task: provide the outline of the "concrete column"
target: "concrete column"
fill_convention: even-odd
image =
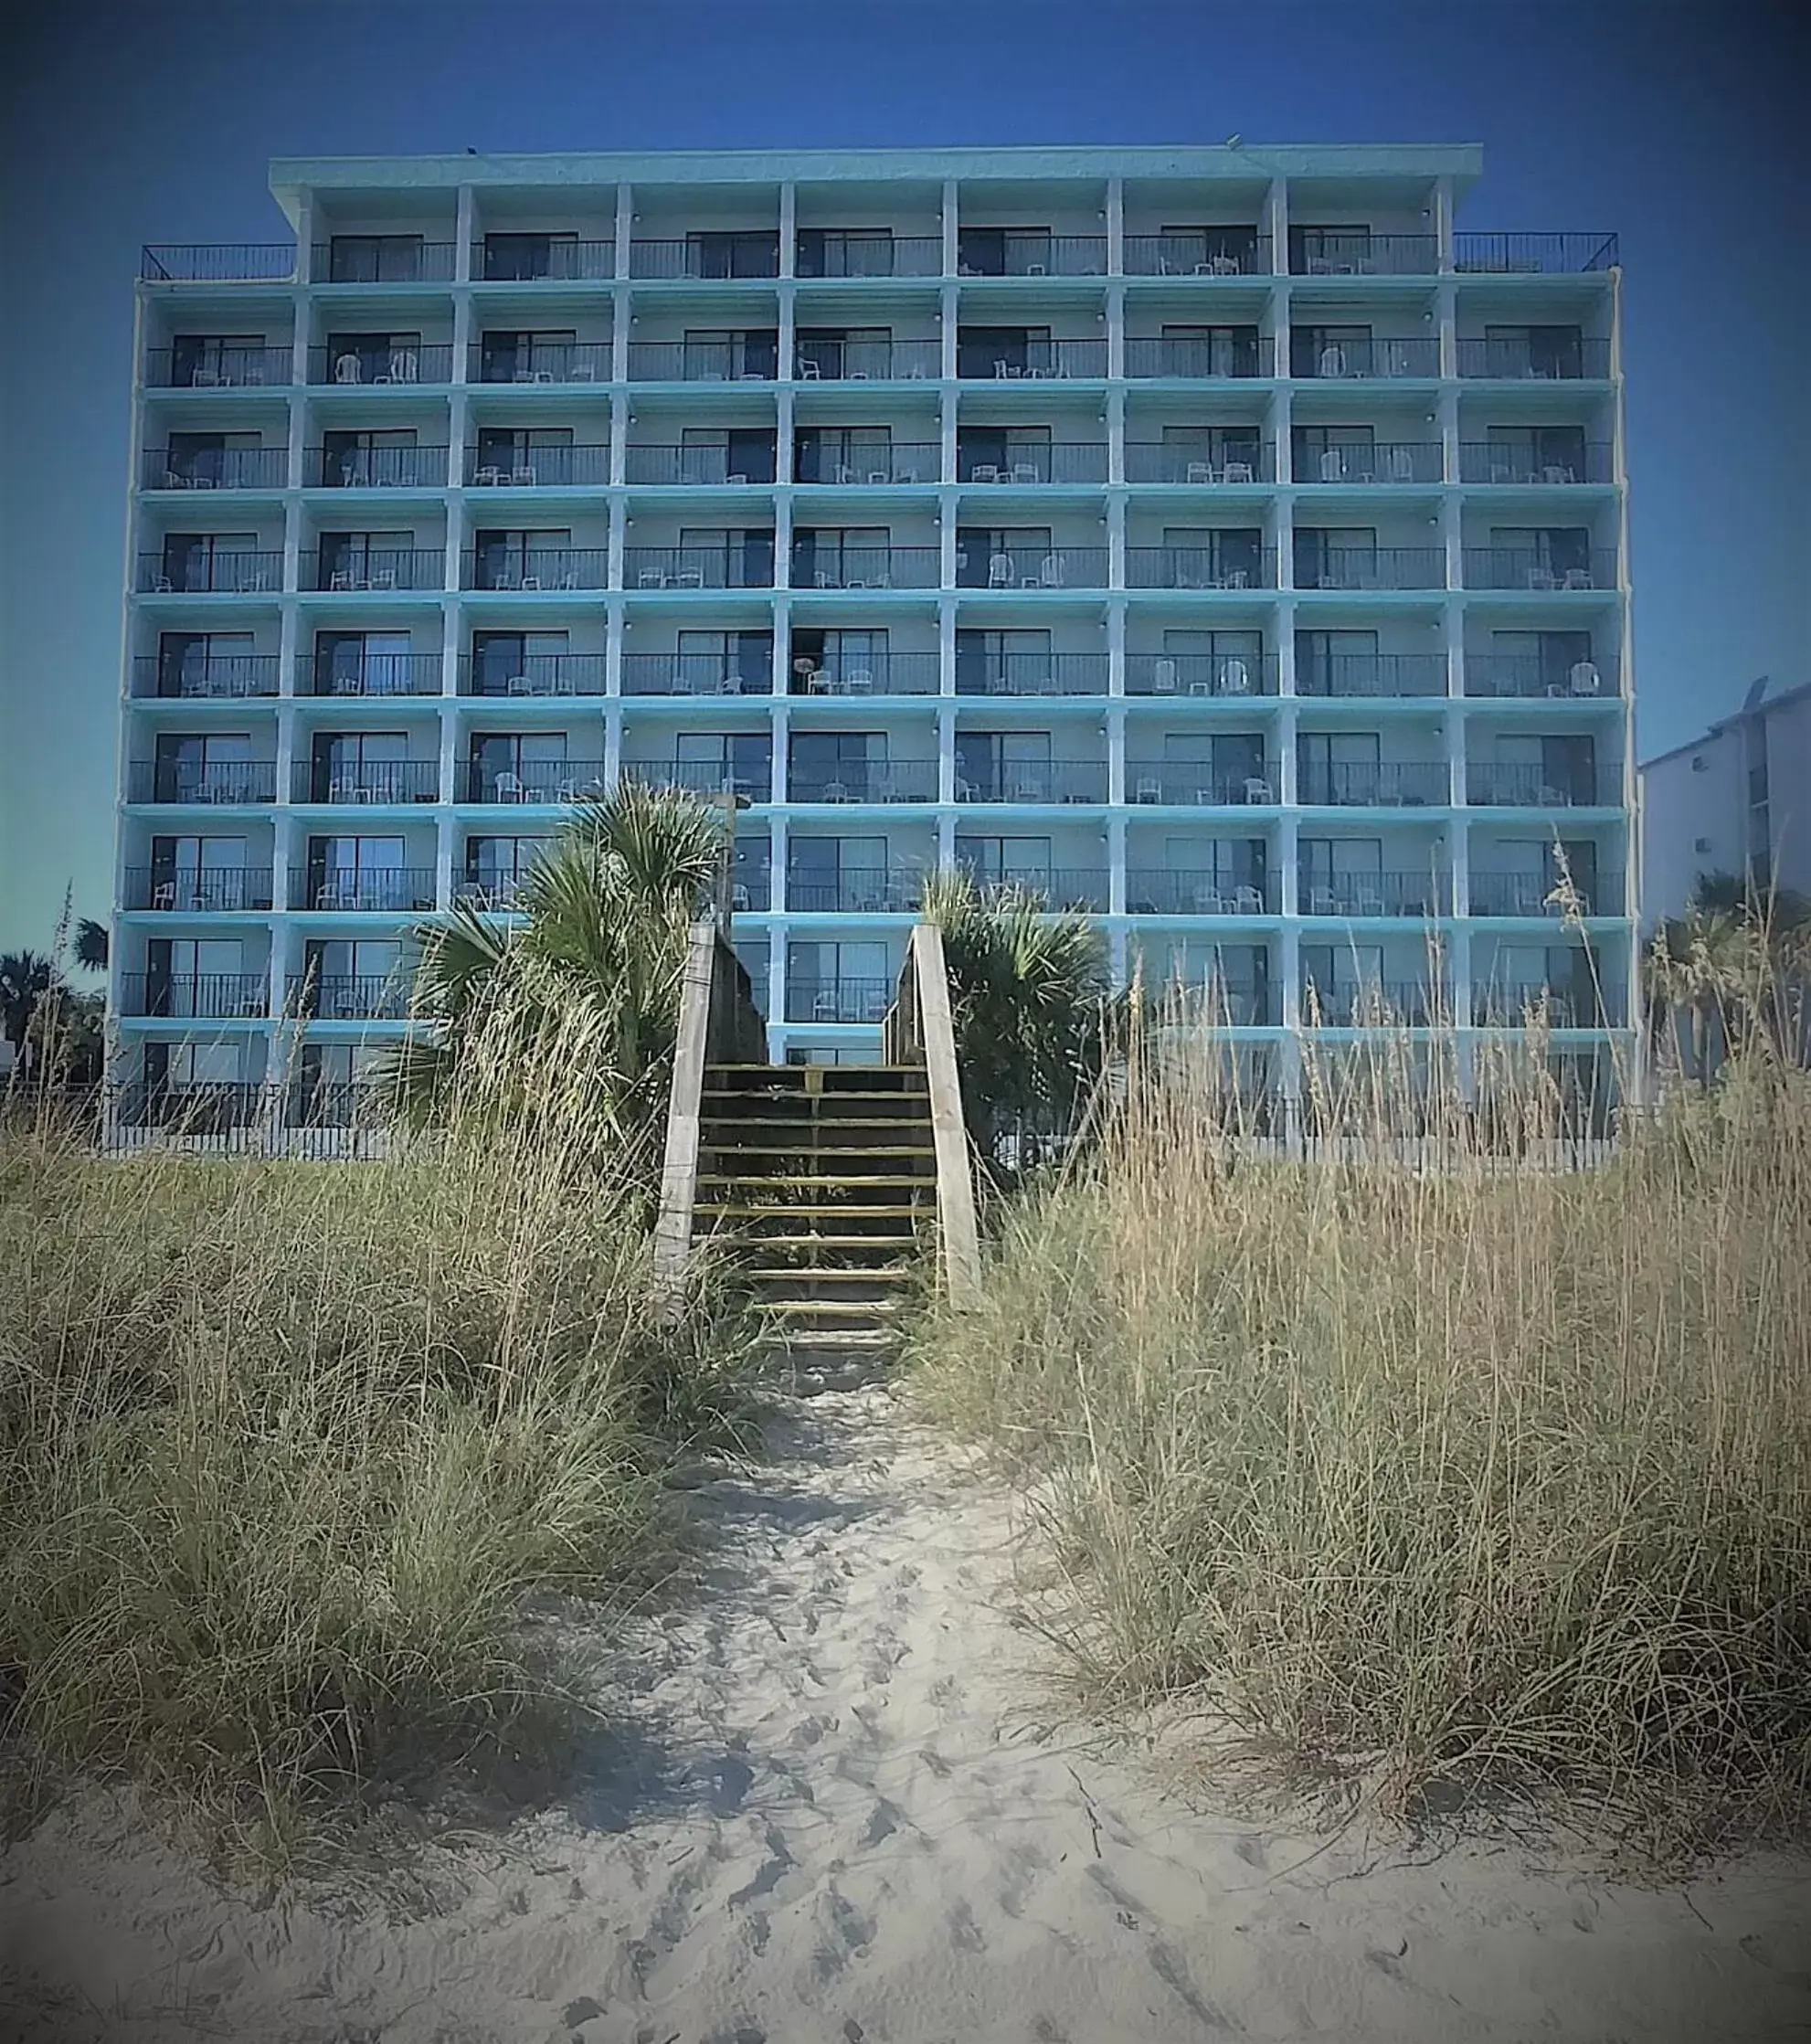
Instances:
[[[940,338],[942,346],[940,376],[946,385],[952,383],[957,376],[957,348],[959,319],[958,286],[948,282],[941,290],[939,306]],[[947,259],[953,265],[954,258],[951,254]]]
[[[623,659],[625,630],[625,605],[620,595],[611,594],[606,601],[606,665],[605,694],[612,702],[623,698]],[[612,511],[613,555],[620,552],[614,537],[621,509],[620,503]],[[620,581],[620,576],[613,576],[613,581]]]
[[[1107,268],[1109,277],[1123,273],[1124,207],[1124,181],[1116,175],[1108,179],[1105,211],[1107,239]]]
[[[941,225],[943,242],[942,270],[945,276],[954,276],[958,269],[959,189],[955,179],[948,179],[942,184]]]
[[[1127,586],[1127,496],[1123,487],[1109,487],[1107,496],[1106,524],[1107,549],[1108,556],[1108,588],[1113,591],[1123,591]]]
[[[1106,846],[1108,874],[1108,914],[1117,916],[1127,915],[1128,882],[1128,821],[1124,814],[1114,814],[1107,819]]]
[[[1277,839],[1277,898],[1280,915],[1288,918],[1297,917],[1301,912],[1299,895],[1299,816],[1287,812],[1281,820]]]
[[[1109,597],[1106,622],[1108,668],[1107,693],[1110,698],[1123,698],[1126,694],[1126,649],[1128,606],[1123,595]]]
[[[1287,701],[1297,696],[1297,670],[1295,643],[1297,607],[1293,600],[1287,598],[1278,602],[1276,612],[1277,681],[1279,697]]]
[[[1455,203],[1454,181],[1450,175],[1441,175],[1435,180],[1434,192],[1433,223],[1437,247],[1436,259],[1441,272],[1450,272],[1454,267],[1454,223]]]
[[[789,382],[796,373],[796,286],[789,281],[778,285],[778,372],[782,384]]]
[[[625,281],[630,276],[630,259],[634,222],[633,186],[625,182],[617,190],[614,234],[614,274],[617,281]]]
[[[1125,362],[1125,288],[1123,283],[1108,283],[1106,312],[1107,350],[1107,375],[1110,379],[1123,379],[1126,374]],[[1123,399],[1123,392],[1115,394]]]
[[[453,280],[456,285],[469,285],[473,274],[473,246],[477,230],[476,190],[471,185],[461,185],[457,194]]]
[[[796,274],[797,223],[797,186],[790,180],[781,183],[778,197],[778,278],[790,281]]]
[[[1122,808],[1126,800],[1126,710],[1121,704],[1109,708],[1105,725],[1107,743],[1107,801],[1112,808]]]

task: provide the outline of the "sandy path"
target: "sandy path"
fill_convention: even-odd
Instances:
[[[34,2015],[23,2035],[162,2044],[209,2037],[284,2044],[966,2044],[970,2039],[1082,2044],[1238,2037],[1365,2044],[1802,2039],[1811,2035],[1811,1870],[1756,1863],[1659,1895],[1475,1847],[1417,1864],[1403,1853],[1188,1816],[1130,1767],[1086,1756],[1032,1721],[1033,1645],[992,1607],[1006,1596],[1009,1511],[999,1493],[955,1478],[948,1455],[900,1421],[886,1393],[825,1391],[778,1422],[773,1468],[707,1483],[698,1496],[725,1535],[704,1596],[641,1630],[622,1659],[640,1693],[569,1803],[516,1826],[504,1850],[467,1859],[465,1896],[447,1911],[401,1922],[224,1900],[168,1851],[86,1811],[54,1822],[0,1860],[0,1919],[12,1975],[56,1985],[60,2015]]]

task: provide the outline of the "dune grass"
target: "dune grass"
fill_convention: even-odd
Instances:
[[[1564,1795],[1566,1808],[1640,1813],[1643,1837],[1679,1843],[1726,1825],[1792,1825],[1811,1810],[1811,1079],[1754,1064],[1634,1125],[1614,1160],[1597,1170],[1554,1170],[1536,1140],[1480,1155],[1470,1119],[1453,1113],[1443,1161],[1427,1169],[1350,1094],[1331,1116],[1347,1132],[1334,1161],[1262,1160],[1223,1138],[1225,1103],[1183,1072],[1138,1071],[1095,1151],[1003,1223],[978,1312],[934,1318],[916,1348],[916,1387],[932,1413],[1010,1461],[1037,1501],[1060,1586],[1043,1610],[1096,1703],[1182,1700],[1280,1783],[1337,1785],[1410,1816],[1476,1793]],[[1524,1077],[1508,1105],[1536,1132],[1554,1105]]]
[[[634,1178],[542,1124],[523,1134],[479,1115],[467,1133],[412,1144],[376,1166],[96,1157],[45,1127],[0,1135],[0,1229],[8,1273],[0,1291],[0,1711],[31,1810],[69,1774],[148,1783],[258,1855],[281,1855],[312,1814],[349,1809],[381,1784],[544,1763],[585,1717],[535,1610],[546,1592],[617,1598],[645,1585],[673,1552],[661,1471],[688,1444],[736,1435],[747,1409],[742,1329],[706,1298],[657,1311]]]

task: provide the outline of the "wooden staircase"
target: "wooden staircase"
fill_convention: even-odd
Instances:
[[[729,1241],[747,1275],[770,1340],[797,1359],[820,1351],[890,1351],[896,1342],[900,1316],[928,1276],[927,1253],[937,1223],[937,1157],[926,1072],[922,1066],[782,1066],[718,1064],[705,1066],[700,1099],[694,1226],[696,1237]]]

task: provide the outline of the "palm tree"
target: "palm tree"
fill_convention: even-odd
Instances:
[[[1772,1054],[1788,1062],[1806,1056],[1804,998],[1811,975],[1811,901],[1795,892],[1729,874],[1700,874],[1682,917],[1668,920],[1655,936],[1647,968],[1650,1018],[1657,1042],[1667,1028],[1686,1022],[1688,1068],[1704,1086],[1741,1037],[1760,1033]]]
[[[971,1134],[982,1157],[992,1159],[1002,1123],[1017,1117],[1066,1120],[1101,1069],[1109,982],[1103,942],[1089,917],[1075,913],[1052,914],[1043,896],[1022,886],[983,892],[966,871],[947,871],[932,876],[925,890],[923,914],[942,931],[966,1112]]]
[[[16,1052],[22,1047],[36,1006],[56,983],[56,970],[52,958],[28,950],[0,956],[0,1033]]]
[[[689,930],[723,857],[723,832],[713,809],[690,794],[626,782],[609,797],[582,804],[523,881],[515,906],[524,920],[507,926],[465,905],[417,932],[416,1007],[426,1030],[391,1055],[386,1075],[399,1109],[417,1124],[442,1116],[458,1102],[515,1114],[551,1111],[555,1101],[602,1116],[617,1134],[632,1133],[655,1116],[674,1037]]]
[[[110,933],[107,925],[84,916],[77,922],[71,948],[75,961],[86,970],[103,972],[107,970],[110,958]]]

